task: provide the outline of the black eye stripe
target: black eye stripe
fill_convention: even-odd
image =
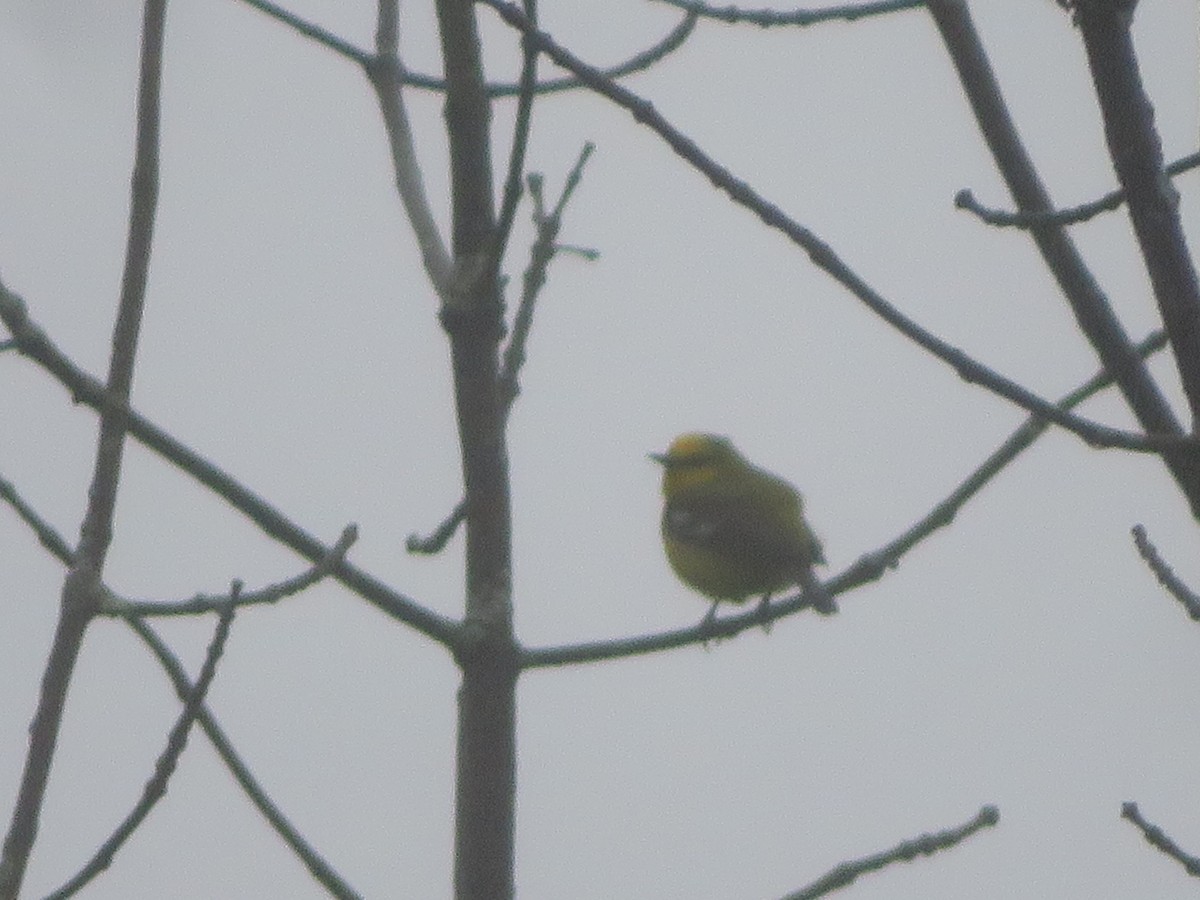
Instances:
[[[701,455],[693,455],[686,457],[671,460],[670,466],[674,468],[699,468],[711,465],[715,460],[714,456],[707,454]]]

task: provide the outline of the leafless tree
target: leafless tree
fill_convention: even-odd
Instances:
[[[436,312],[448,341],[464,494],[430,536],[409,538],[410,553],[438,553],[460,529],[466,540],[464,614],[449,618],[346,559],[357,532],[349,526],[337,542],[327,544],[130,405],[130,393],[152,249],[159,186],[160,98],[167,2],[146,0],[126,258],[107,377],[96,380],[69,358],[37,323],[38,297],[18,297],[18,285],[0,285],[0,315],[8,331],[4,349],[34,362],[98,415],[99,432],[94,471],[77,543],[60,536],[9,481],[0,481],[0,495],[65,569],[58,620],[0,861],[0,898],[17,898],[35,841],[69,686],[90,625],[102,616],[119,620],[135,632],[169,677],[183,709],[143,795],[112,836],[55,896],[69,896],[103,871],[164,791],[193,723],[203,731],[247,795],[323,886],[336,897],[359,896],[346,879],[311,846],[257,782],[204,701],[236,609],[280,601],[326,578],[446,650],[461,671],[456,766],[455,894],[464,900],[498,900],[514,893],[514,843],[516,686],[525,671],[643,655],[728,637],[804,610],[802,595],[679,630],[566,646],[524,646],[515,639],[508,430],[538,299],[553,260],[565,253],[590,253],[558,240],[569,202],[585,174],[592,146],[583,147],[558,197],[551,200],[525,162],[534,106],[550,95],[587,92],[625,111],[729,200],[757,217],[872,313],[965,379],[1025,410],[1029,419],[948,496],[934,501],[924,518],[829,580],[830,591],[844,595],[885,576],[905,554],[952,520],[964,504],[1048,429],[1069,431],[1091,447],[1156,456],[1193,513],[1200,518],[1200,456],[1191,425],[1200,411],[1200,290],[1183,234],[1172,177],[1200,164],[1200,154],[1165,162],[1130,32],[1134,0],[1076,0],[1068,5],[1089,63],[1119,189],[1080,208],[1056,210],[1010,116],[965,0],[860,0],[843,7],[783,12],[712,6],[698,0],[663,0],[681,11],[679,26],[641,53],[609,69],[596,68],[539,28],[535,0],[436,0],[443,78],[415,73],[401,59],[399,4],[379,0],[374,48],[366,50],[268,0],[241,0],[314,45],[359,67],[378,100],[398,192],[439,305]],[[908,315],[811,230],[737,176],[629,86],[626,76],[665,64],[699,27],[818,28],[835,19],[854,22],[888,16],[926,16],[934,23],[1012,201],[1012,211],[991,210],[964,191],[957,203],[995,226],[1025,229],[1098,359],[1100,372],[1063,398],[1049,399],[958,349]],[[126,599],[107,587],[104,573],[127,439],[143,445],[198,482],[307,562],[308,569],[282,583],[167,603]],[[1163,329],[1139,341],[1130,337],[1074,244],[1069,227],[1092,216],[1128,212],[1157,302]],[[417,89],[443,96],[450,178],[448,239],[437,224],[443,198],[430,196],[418,166],[406,99]],[[969,821],[839,866],[790,897],[818,897],[893,862],[944,850],[1000,820],[996,809],[987,805]],[[162,617],[217,615],[218,625],[200,676],[192,681],[153,625]],[[519,81],[490,84],[483,75],[482,16],[500,17],[524,56]],[[522,202],[530,205],[537,232],[511,315],[506,314],[505,256]],[[1076,414],[1079,403],[1114,385],[1141,428],[1126,431]],[[1200,603],[1142,531],[1137,545],[1156,576],[1196,619]],[[1173,359],[1189,409],[1174,411],[1145,361],[1159,351]],[[1123,812],[1158,847],[1198,874],[1200,864],[1127,805]],[[493,106],[503,98],[517,105],[511,146],[495,148],[490,130]],[[565,74],[549,78],[538,73],[546,59]]]

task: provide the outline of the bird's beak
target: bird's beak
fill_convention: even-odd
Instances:
[[[650,459],[665,467],[669,465],[670,461],[670,457],[666,454],[656,453],[652,452],[647,454]]]

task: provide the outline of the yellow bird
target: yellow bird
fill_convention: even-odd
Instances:
[[[666,453],[649,455],[664,467],[662,487],[664,501],[661,528],[666,557],[679,579],[714,602],[703,622],[712,620],[721,601],[740,603],[758,595],[764,610],[772,594],[798,584],[813,607],[823,615],[837,612],[834,599],[815,577],[812,566],[825,563],[821,543],[804,520],[802,497],[789,482],[751,464],[738,452],[728,438],[704,433],[686,433],[674,439]]]

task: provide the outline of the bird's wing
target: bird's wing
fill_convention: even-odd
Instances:
[[[823,559],[819,544],[803,524],[798,510],[774,510],[766,515],[760,503],[748,498],[717,495],[674,499],[665,507],[664,526],[673,537],[683,542],[703,547],[715,553],[732,557],[749,557],[778,562],[781,567],[794,564],[803,568]]]

